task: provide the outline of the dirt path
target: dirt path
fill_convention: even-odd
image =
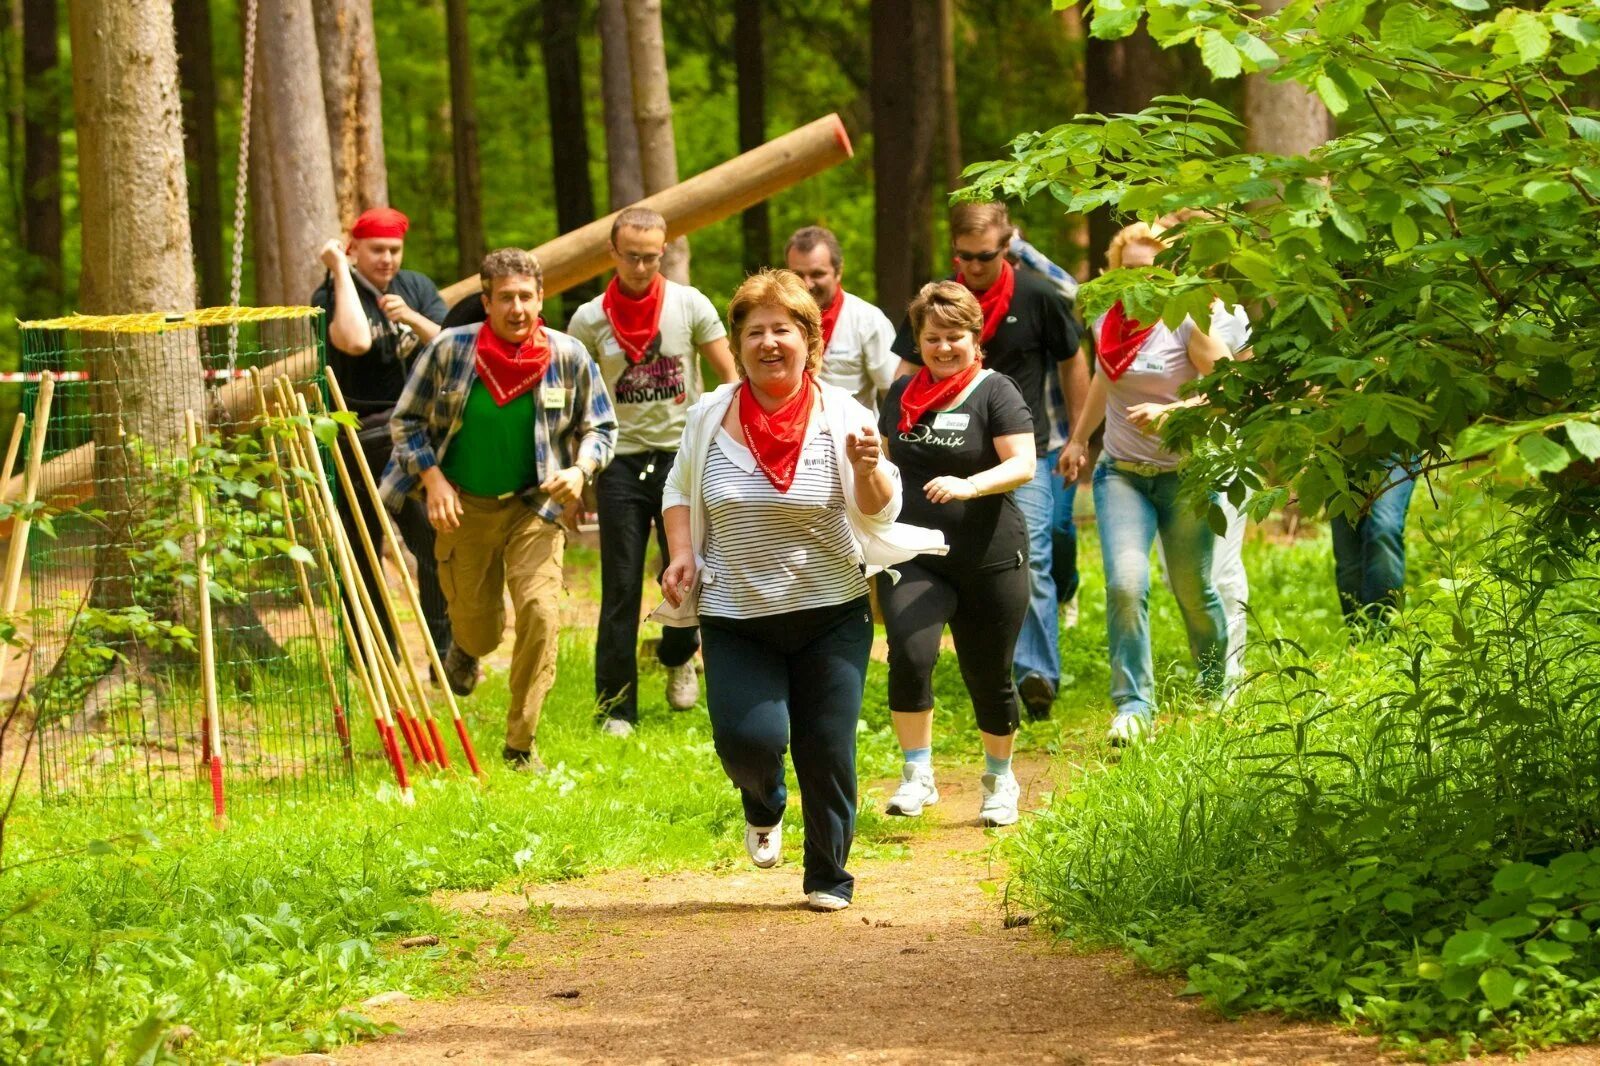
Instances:
[[[1076,955],[1027,928],[1004,929],[996,896],[981,887],[1004,873],[988,864],[989,841],[978,826],[975,774],[950,770],[941,774],[942,803],[928,812],[932,830],[907,836],[908,856],[856,861],[857,904],[841,914],[817,915],[801,908],[797,840],[786,842],[786,864],[774,870],[679,874],[648,879],[626,871],[536,889],[532,902],[552,905],[548,920],[535,921],[523,896],[477,893],[455,897],[453,905],[496,913],[516,929],[524,965],[482,970],[469,994],[448,1001],[409,1003],[373,1012],[405,1031],[338,1053],[340,1063],[685,1063],[834,1061],[912,1063],[1367,1063],[1380,1061],[1375,1043],[1322,1027],[1255,1019],[1231,1024],[1176,993],[1178,983],[1139,973],[1119,954]],[[1048,787],[1035,761],[1021,769],[1030,804]]]

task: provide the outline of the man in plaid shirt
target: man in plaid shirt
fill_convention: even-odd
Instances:
[[[564,539],[561,516],[612,457],[618,429],[614,410],[595,363],[578,340],[544,326],[542,319],[542,270],[535,256],[521,249],[500,249],[485,256],[480,273],[487,322],[443,330],[417,357],[390,424],[394,447],[381,490],[391,511],[419,490],[437,536],[435,554],[454,636],[444,661],[446,680],[458,695],[470,694],[480,675],[478,661],[499,646],[504,630],[504,593],[509,587],[515,613],[505,760],[516,768],[542,772],[534,738],[542,705],[555,680]]]

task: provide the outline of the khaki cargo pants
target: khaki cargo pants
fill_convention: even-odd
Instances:
[[[458,528],[438,532],[435,548],[440,584],[446,598],[455,644],[467,654],[480,659],[494,652],[501,642],[505,624],[504,594],[509,587],[516,621],[509,682],[506,746],[531,752],[543,703],[555,682],[559,632],[559,607],[563,584],[564,531],[518,498],[498,499],[460,494],[463,511]]]

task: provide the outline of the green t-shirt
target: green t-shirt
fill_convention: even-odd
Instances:
[[[441,468],[446,477],[461,490],[472,495],[495,497],[520,491],[539,482],[535,427],[538,411],[536,404],[537,388],[529,390],[502,407],[496,404],[487,387],[475,379],[467,398],[460,427],[441,461]]]

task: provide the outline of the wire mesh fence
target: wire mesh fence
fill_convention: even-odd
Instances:
[[[264,417],[250,368],[269,368],[301,387],[320,387],[323,319],[311,308],[211,309],[179,316],[78,317],[22,324],[24,372],[58,375],[47,426],[31,421],[39,387],[26,385],[29,432],[45,431],[44,463],[38,474],[39,498],[51,504],[30,540],[28,564],[34,655],[30,692],[39,716],[37,761],[44,795],[105,803],[209,806],[219,757],[230,802],[307,797],[350,788],[356,771],[347,724],[347,648],[338,621],[339,581],[294,540],[295,523],[308,517],[293,485],[301,474],[276,449],[282,421]],[[215,720],[207,712],[206,643],[214,649]],[[211,626],[202,626],[198,590],[206,586]],[[184,433],[189,416],[201,427],[192,447]]]

